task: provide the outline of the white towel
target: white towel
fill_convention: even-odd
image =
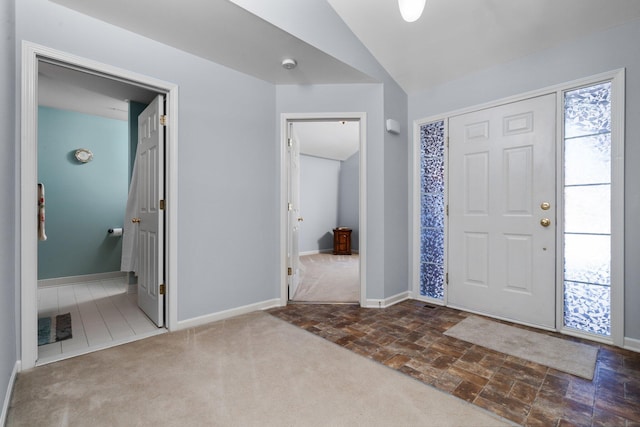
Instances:
[[[45,195],[44,186],[42,183],[38,183],[38,239],[41,241],[46,241],[47,237],[45,231]]]

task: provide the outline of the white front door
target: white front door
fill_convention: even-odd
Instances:
[[[451,306],[532,325],[555,328],[555,306],[556,168],[555,164],[556,112],[556,96],[551,94],[453,117],[449,122],[449,215],[449,272],[448,301]]]
[[[164,290],[160,290],[164,282],[164,212],[160,202],[164,197],[164,128],[160,121],[164,113],[164,97],[160,94],[138,117],[138,151],[136,162],[138,185],[137,191],[138,195],[139,210],[136,220],[138,224],[138,305],[157,326],[164,326]]]
[[[295,139],[293,135],[293,123],[289,121],[288,126],[287,149],[289,160],[288,195],[289,202],[288,209],[288,284],[289,292],[288,299],[293,299],[299,283],[300,279],[299,244],[299,229],[301,220],[300,211],[300,154],[299,143]]]

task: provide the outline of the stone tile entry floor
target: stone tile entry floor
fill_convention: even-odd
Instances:
[[[599,349],[594,381],[590,381],[531,362],[490,350],[442,334],[470,314],[446,307],[432,306],[416,300],[408,300],[384,309],[367,309],[349,305],[293,305],[269,310],[270,314],[443,391],[520,424],[530,426],[640,426],[640,354],[622,349],[510,323],[504,323],[561,338],[596,345]]]

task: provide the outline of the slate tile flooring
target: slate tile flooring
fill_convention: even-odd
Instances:
[[[416,300],[408,300],[384,309],[365,309],[351,305],[293,305],[269,310],[270,314],[450,394],[488,410],[516,423],[529,426],[640,426],[640,354],[588,341],[581,341],[599,347],[595,376],[593,382],[531,362],[491,350],[443,335],[445,331],[471,314],[450,308],[432,306]],[[513,325],[569,340],[581,340],[562,335]]]

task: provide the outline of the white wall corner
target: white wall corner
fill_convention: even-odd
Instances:
[[[16,361],[8,383],[2,408],[2,412],[0,414],[0,426],[5,426],[6,424],[7,417],[9,406],[12,396],[13,389],[15,381],[17,374],[20,370],[21,366],[20,361]]]
[[[281,306],[281,302],[280,298],[277,298],[268,300],[235,308],[197,317],[185,320],[178,321],[177,326],[174,331],[190,328],[242,315],[257,311],[264,310]]]
[[[624,340],[624,345],[623,345],[625,349],[637,352],[640,352],[640,339],[637,339],[625,337]]]
[[[364,308],[386,308],[408,299],[410,299],[410,294],[409,290],[404,292],[400,293],[385,299],[367,299]]]

